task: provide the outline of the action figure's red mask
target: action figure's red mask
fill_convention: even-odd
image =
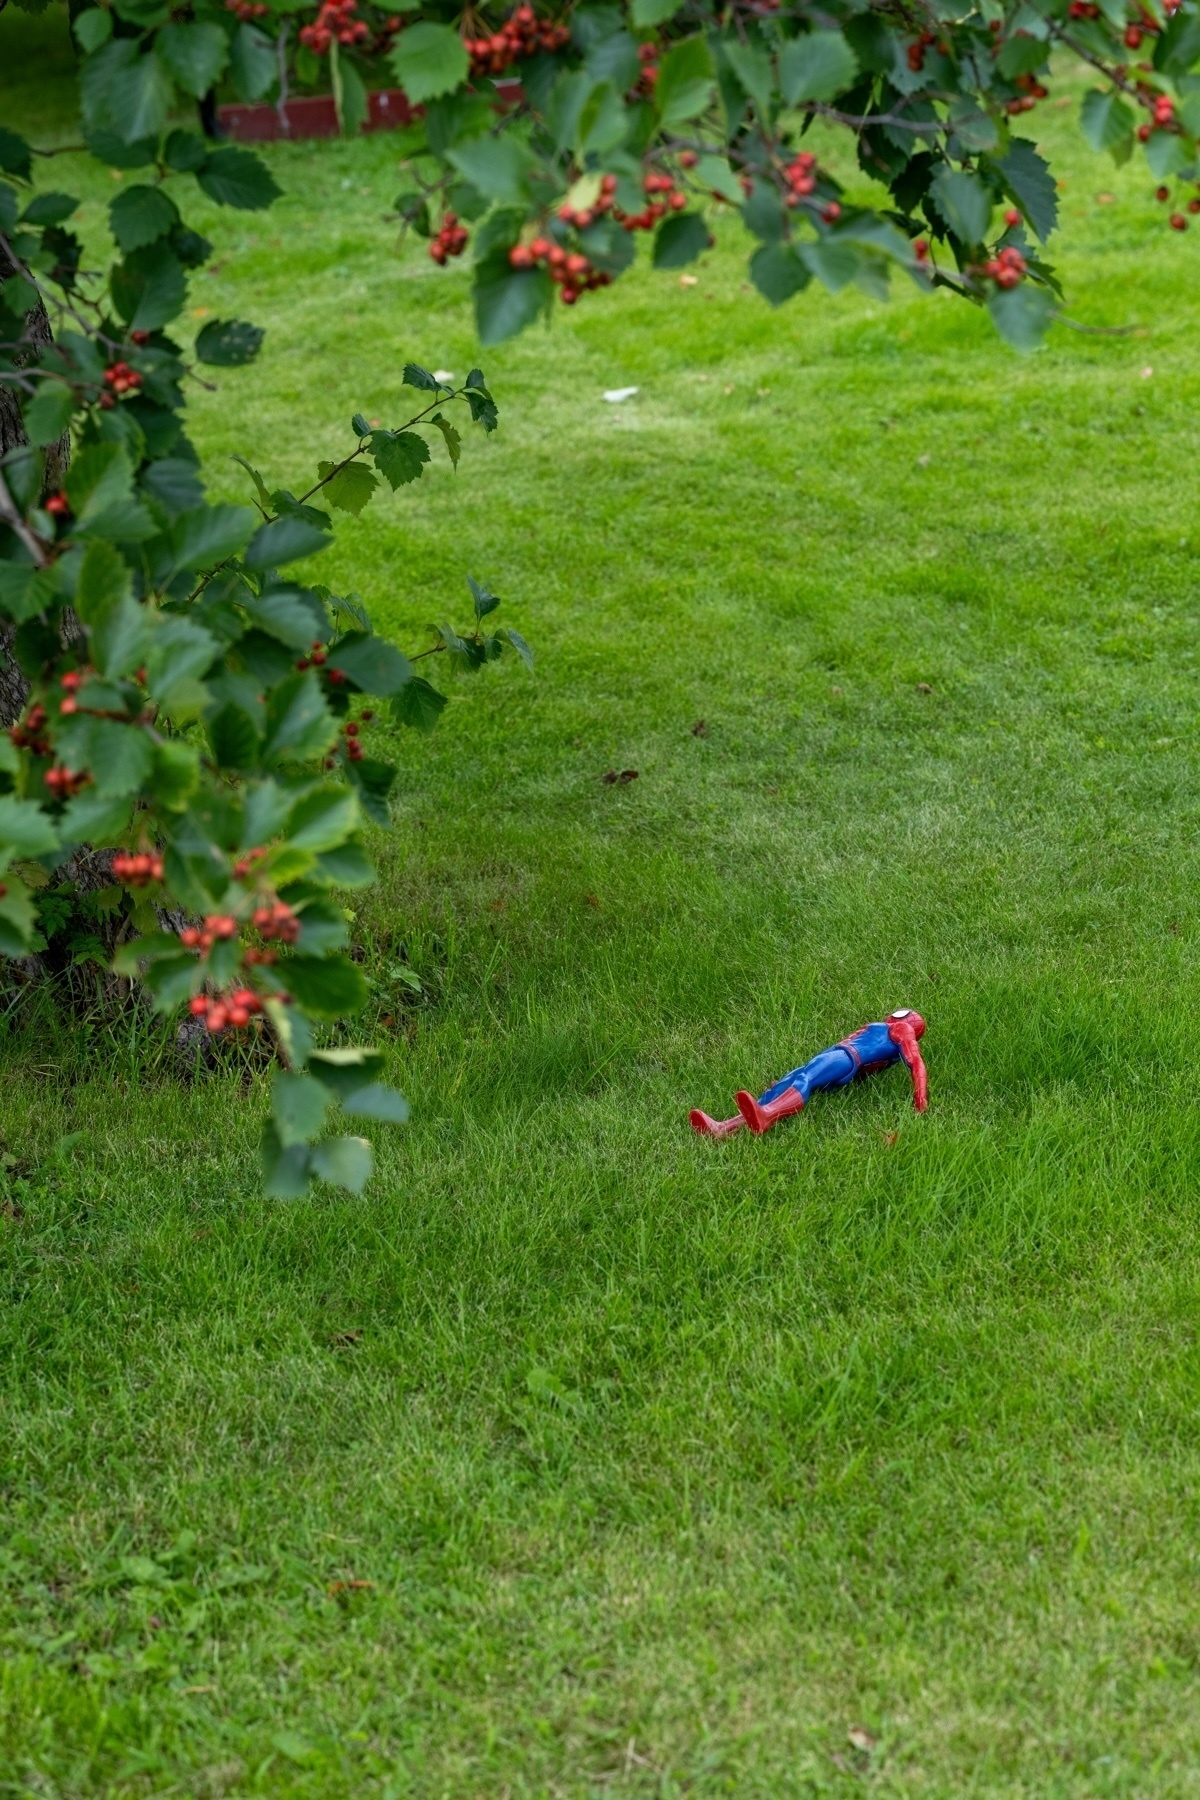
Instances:
[[[920,1014],[910,1009],[902,1009],[887,1015],[887,1022],[905,1022],[909,1024],[918,1040],[924,1035],[926,1028],[925,1020]]]

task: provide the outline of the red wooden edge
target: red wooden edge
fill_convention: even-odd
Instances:
[[[219,125],[227,137],[236,142],[259,142],[337,137],[339,131],[333,95],[319,95],[290,98],[282,109],[273,104],[225,104],[218,109]],[[410,105],[402,89],[393,88],[368,92],[368,113],[362,129],[369,132],[407,127],[424,110]],[[497,83],[501,104],[510,105],[521,98],[519,82]]]

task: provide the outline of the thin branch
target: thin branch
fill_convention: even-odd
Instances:
[[[45,546],[32,531],[16,506],[2,472],[0,472],[0,521],[9,527],[28,551],[38,567],[44,568],[49,566],[51,559],[46,553]]]

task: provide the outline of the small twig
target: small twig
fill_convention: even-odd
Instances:
[[[19,511],[12,497],[2,472],[0,472],[0,522],[6,524],[29,552],[38,567],[43,568],[49,566],[50,560],[42,543],[32,531]]]
[[[1106,327],[1087,325],[1069,318],[1061,312],[1052,313],[1054,321],[1082,334],[1104,336],[1128,336],[1140,328],[1136,322],[1120,326]]]

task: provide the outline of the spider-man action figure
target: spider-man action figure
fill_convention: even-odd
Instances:
[[[757,1098],[744,1090],[737,1093],[738,1116],[719,1122],[697,1108],[690,1113],[690,1122],[697,1132],[719,1138],[730,1136],[746,1126],[760,1134],[779,1120],[801,1110],[813,1092],[842,1087],[858,1077],[871,1074],[903,1058],[912,1076],[914,1108],[921,1113],[927,1109],[927,1074],[917,1043],[926,1030],[923,1016],[909,1009],[900,1009],[888,1015],[887,1021],[867,1024],[836,1045],[786,1075]]]

